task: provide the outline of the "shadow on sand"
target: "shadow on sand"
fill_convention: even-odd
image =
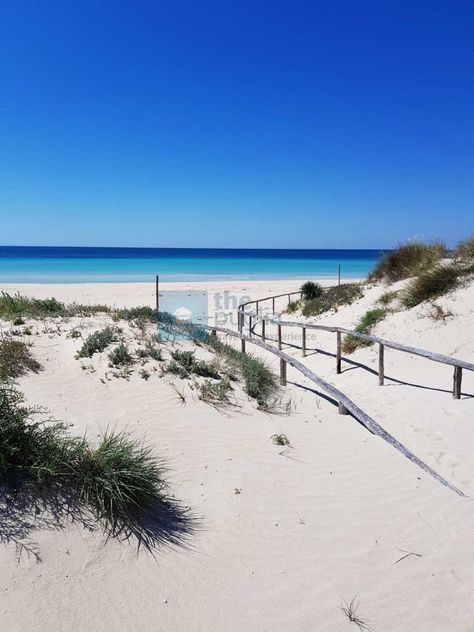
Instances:
[[[62,531],[69,525],[75,523],[92,532],[101,532],[107,539],[112,538],[135,545],[138,553],[142,548],[153,555],[164,547],[179,547],[190,548],[191,541],[199,526],[199,521],[189,508],[183,506],[172,498],[166,498],[161,501],[151,510],[135,519],[111,525],[103,525],[91,512],[80,505],[77,495],[65,489],[34,490],[27,485],[17,486],[3,483],[0,487],[0,543],[15,545],[19,551],[23,551],[41,561],[39,547],[32,535],[42,530]]]

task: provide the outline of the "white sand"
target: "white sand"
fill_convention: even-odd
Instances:
[[[309,366],[338,387],[431,466],[470,496],[462,499],[424,473],[379,438],[371,435],[351,417],[338,415],[333,404],[300,386],[309,386],[302,376],[289,368],[290,383],[284,393],[295,405],[292,415],[269,415],[257,410],[239,388],[236,394],[240,406],[219,411],[203,402],[180,379],[175,382],[187,394],[187,404],[180,405],[167,377],[107,379],[106,354],[84,363],[73,358],[82,341],[65,337],[75,322],[68,323],[59,335],[52,330],[33,337],[35,355],[46,367],[43,372],[20,379],[29,403],[47,406],[57,418],[73,424],[72,432],[87,433],[92,439],[109,425],[144,434],[170,467],[168,476],[173,494],[197,516],[196,529],[184,546],[159,546],[154,557],[127,544],[108,540],[76,523],[61,530],[29,529],[0,548],[0,629],[16,632],[114,631],[215,632],[313,632],[358,631],[340,609],[341,599],[360,601],[359,614],[377,632],[466,632],[474,630],[473,502],[474,488],[474,397],[474,375],[464,375],[462,400],[454,401],[451,396],[452,368],[387,350],[387,386],[377,387],[377,377],[362,367],[344,362],[344,374],[336,376],[334,358],[316,352],[306,359]],[[378,335],[474,361],[474,289],[473,285],[438,302],[454,314],[444,321],[433,321],[424,306],[389,316],[374,330]],[[154,302],[154,288],[143,284],[93,284],[60,286],[15,286],[27,295],[128,306]],[[352,326],[384,289],[374,288],[355,304],[318,320]],[[300,283],[264,281],[225,285],[236,295],[260,296],[296,289]],[[376,348],[359,350],[349,360],[376,368]],[[318,333],[307,345],[334,352],[335,337]],[[211,292],[222,290],[220,284],[169,284],[168,290],[205,288]],[[292,449],[285,451],[271,442],[270,435],[282,432],[290,438]],[[84,319],[83,326],[93,331],[103,319]],[[20,545],[37,547],[41,561]]]

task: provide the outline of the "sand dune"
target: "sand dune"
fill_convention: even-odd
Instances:
[[[168,377],[108,379],[105,355],[84,363],[73,358],[81,342],[65,336],[77,324],[73,318],[56,333],[36,324],[33,352],[45,367],[43,372],[20,379],[29,403],[47,406],[57,418],[71,423],[73,432],[94,437],[109,425],[144,434],[169,467],[168,477],[174,496],[190,510],[189,534],[181,533],[181,543],[156,547],[155,557],[129,543],[108,540],[79,524],[67,524],[60,530],[32,527],[7,543],[5,524],[0,552],[0,601],[2,629],[18,632],[78,630],[280,632],[357,630],[341,610],[341,601],[357,598],[360,616],[376,632],[467,632],[474,629],[472,539],[474,480],[474,375],[465,375],[461,401],[451,397],[452,368],[387,350],[387,385],[377,387],[375,348],[359,350],[344,363],[342,375],[336,376],[334,358],[314,350],[335,351],[335,336],[319,333],[308,339],[307,365],[340,388],[414,452],[469,496],[462,499],[428,476],[349,416],[343,416],[320,394],[312,392],[302,376],[290,368],[284,397],[293,401],[291,415],[265,414],[237,387],[237,405],[218,410],[199,400],[186,382],[175,380],[186,395],[186,405],[181,405]],[[473,286],[450,294],[439,302],[453,315],[435,322],[427,305],[390,315],[374,330],[380,336],[470,360],[474,357],[474,290]],[[121,305],[154,304],[153,288],[142,283],[19,287],[27,295]],[[359,301],[317,321],[351,327],[385,289],[375,286]],[[233,295],[259,296],[296,289],[299,283],[263,281],[229,286]],[[210,314],[218,284],[170,284],[167,290],[208,290]],[[291,443],[289,450],[273,444],[270,436],[285,432]],[[102,316],[80,323],[91,332],[108,319]],[[286,351],[300,356],[300,350],[287,346]]]

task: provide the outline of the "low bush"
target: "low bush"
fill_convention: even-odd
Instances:
[[[399,293],[398,291],[388,291],[381,295],[377,301],[377,303],[381,304],[382,306],[387,307],[391,303],[398,297]]]
[[[109,366],[117,368],[118,367],[127,367],[133,364],[134,361],[133,358],[125,344],[122,343],[119,345],[108,354],[109,362]]]
[[[413,279],[404,291],[402,297],[402,303],[408,308],[413,307],[429,299],[434,299],[445,294],[459,286],[461,276],[465,273],[465,269],[454,263],[445,263],[436,266],[423,272]]]
[[[283,446],[291,444],[288,438],[285,434],[275,434],[270,437],[275,445]]]
[[[387,311],[382,308],[378,308],[367,311],[360,320],[355,329],[358,333],[369,334],[376,324],[385,318]],[[358,348],[370,346],[374,343],[370,341],[366,340],[353,335],[349,334],[345,337],[342,348],[344,353],[349,354],[354,352]]]
[[[14,380],[24,375],[30,371],[36,373],[42,368],[40,364],[32,355],[30,349],[27,344],[22,341],[13,339],[5,336],[0,338],[0,380]]]
[[[293,302],[289,302],[285,312],[289,314],[294,313],[300,309],[301,303],[301,301],[291,301]]]
[[[316,316],[332,309],[336,309],[338,306],[349,305],[363,296],[363,291],[360,283],[346,283],[339,286],[332,286],[324,290],[322,295],[318,298],[305,302],[302,311],[303,315],[307,317],[312,316]]]
[[[156,315],[156,310],[151,307],[147,306],[141,306],[128,309],[121,309],[116,311],[114,317],[118,319],[130,321],[141,321],[153,323],[156,323],[157,318]]]
[[[322,286],[318,283],[310,281],[305,281],[307,282],[303,283],[300,289],[302,294],[302,298],[306,301],[314,300],[322,296],[323,292]]]
[[[87,336],[81,348],[76,355],[77,358],[92,357],[95,353],[104,351],[110,344],[118,341],[118,332],[116,328],[107,326],[103,329],[95,332]]]
[[[188,377],[193,374],[203,377],[218,379],[220,376],[219,372],[216,366],[211,363],[196,359],[194,352],[188,351],[176,350],[171,353],[172,360],[174,361],[169,363],[167,370],[170,372],[177,374],[181,377]]]
[[[427,268],[432,266],[441,259],[447,256],[447,250],[444,244],[440,242],[433,242],[411,241],[401,245],[392,251],[382,256],[369,276],[369,281],[381,280],[393,282],[414,276]]]
[[[150,343],[147,343],[144,348],[142,347],[137,349],[137,357],[141,359],[146,359],[150,358],[160,362],[163,359],[162,354],[162,350]]]

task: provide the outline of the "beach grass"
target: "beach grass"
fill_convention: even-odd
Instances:
[[[376,309],[369,310],[362,316],[355,328],[356,333],[369,334],[375,326],[378,323],[385,318],[387,311],[385,308],[374,308]],[[344,338],[342,349],[344,353],[348,354],[352,353],[358,348],[371,346],[374,343],[365,339],[349,334]]]
[[[439,241],[428,242],[418,241],[411,241],[402,244],[392,251],[384,255],[375,266],[369,276],[369,281],[373,281],[382,280],[388,282],[393,282],[414,276],[427,268],[432,266],[441,259],[447,256],[448,253],[445,244]]]
[[[0,380],[15,380],[29,372],[37,373],[42,369],[41,365],[33,356],[30,349],[30,346],[21,340],[17,340],[9,336],[2,336],[0,339]]]
[[[345,283],[338,286],[332,286],[324,289],[323,293],[317,298],[305,302],[302,309],[302,314],[307,317],[312,316],[316,316],[344,305],[349,305],[363,296],[363,289],[360,283]]]

